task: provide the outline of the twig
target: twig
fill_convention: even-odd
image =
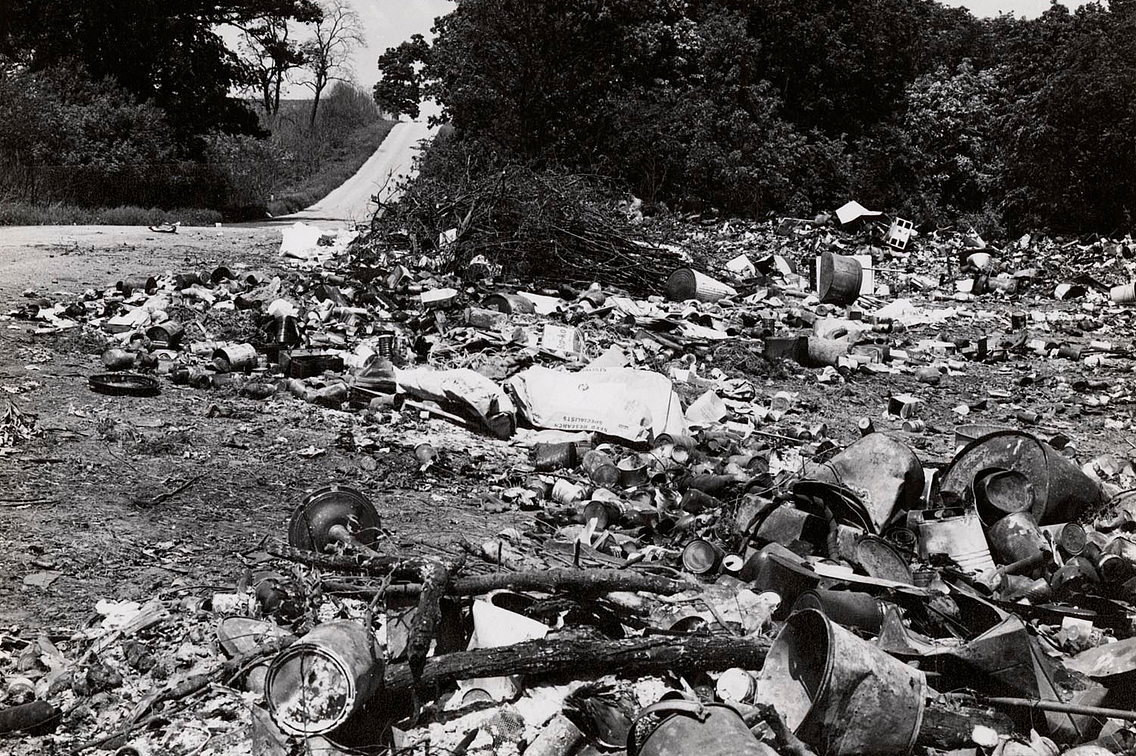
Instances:
[[[160,494],[148,500],[136,500],[135,505],[142,507],[150,507],[155,506],[182,493],[204,476],[203,474],[194,477],[182,485],[172,491]]]

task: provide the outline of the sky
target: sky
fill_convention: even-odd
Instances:
[[[355,57],[356,80],[369,89],[378,79],[377,59],[387,48],[396,46],[418,32],[429,38],[434,19],[451,11],[456,5],[450,0],[351,0],[365,27],[366,47],[358,51]]]
[[[1012,12],[1018,18],[1033,18],[1038,16],[1050,6],[1050,0],[942,0],[946,5],[967,7],[977,17],[992,17],[1004,12],[1008,13]],[[1083,3],[1074,0],[1068,0],[1062,3],[1072,8],[1077,7]]]

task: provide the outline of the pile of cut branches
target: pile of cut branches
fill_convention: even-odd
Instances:
[[[679,262],[672,251],[644,239],[644,227],[633,225],[620,209],[618,196],[606,182],[594,176],[535,170],[514,164],[501,171],[462,181],[459,186],[425,177],[411,183],[398,202],[380,209],[357,250],[361,258],[403,250],[416,257],[424,254],[438,257],[443,271],[460,273],[478,256],[499,269],[503,278],[529,282],[588,284],[597,281],[624,288],[633,293],[655,293]]]

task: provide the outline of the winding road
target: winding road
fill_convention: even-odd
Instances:
[[[352,177],[317,203],[297,213],[273,220],[293,222],[301,221],[318,225],[352,223],[363,223],[368,221],[376,208],[372,199],[377,193],[384,202],[395,198],[397,185],[410,174],[414,157],[421,142],[431,138],[436,130],[423,122],[398,122],[391,130],[377,150]]]

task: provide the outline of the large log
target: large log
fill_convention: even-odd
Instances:
[[[453,596],[475,596],[499,589],[548,593],[566,592],[576,595],[595,596],[613,592],[644,592],[662,595],[671,595],[693,588],[691,584],[661,576],[626,570],[604,569],[575,570],[571,569],[552,569],[541,572],[507,572],[453,579],[449,584],[447,594]],[[335,581],[325,581],[325,586],[338,591],[347,591],[360,596],[374,596],[382,590],[388,596],[417,596],[422,590],[421,584],[394,584],[383,589],[352,585]]]
[[[541,639],[505,647],[456,652],[428,659],[419,678],[421,687],[426,689],[448,685],[462,679],[516,675],[559,675],[570,673],[577,680],[613,674],[650,674],[696,670],[713,671],[736,667],[754,670],[761,669],[770,644],[766,639],[750,640],[718,635],[658,636],[620,640]],[[415,687],[415,675],[407,663],[388,666],[385,675],[384,691],[380,695],[398,697]]]
[[[680,581],[656,575],[632,571],[609,569],[552,569],[539,572],[500,573],[488,575],[460,578],[453,581],[452,594],[462,596],[480,595],[496,589],[529,590],[550,593],[565,591],[577,594],[595,595],[612,592],[646,592],[669,596],[692,587]]]

